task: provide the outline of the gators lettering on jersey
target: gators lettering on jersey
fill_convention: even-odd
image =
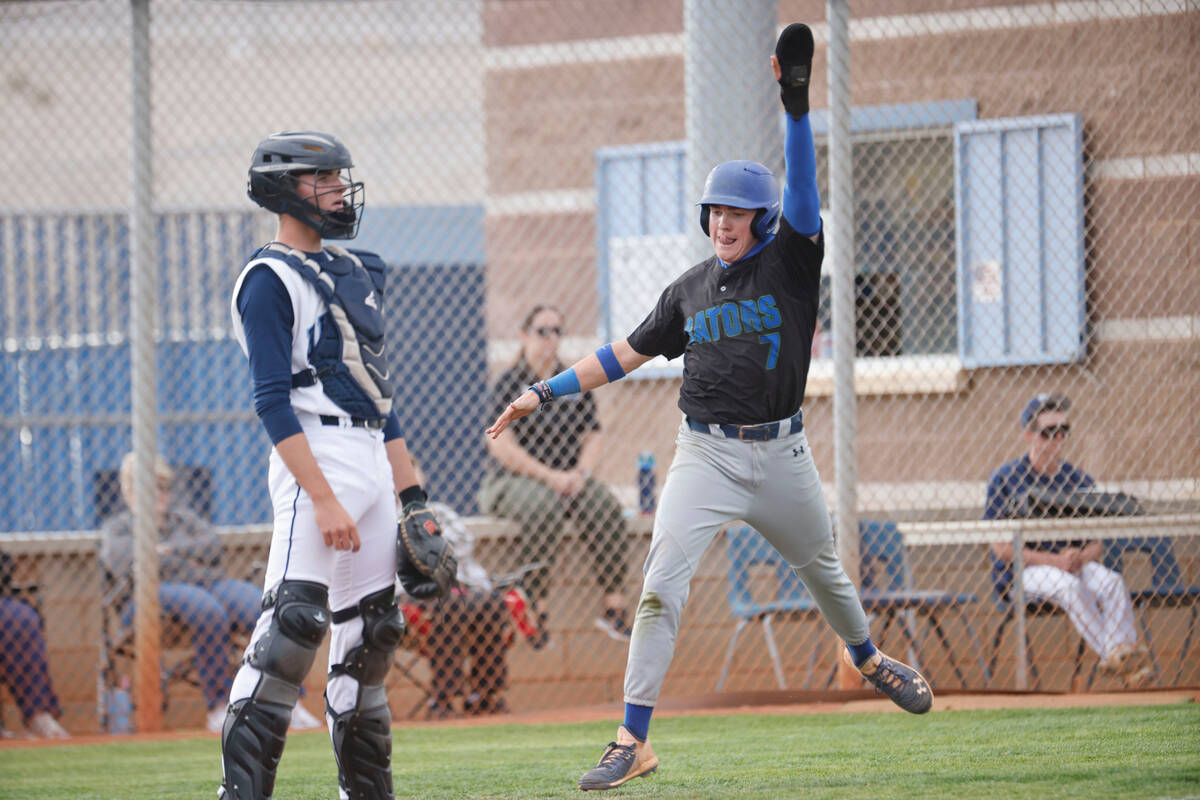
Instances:
[[[784,218],[776,235],[755,254],[725,268],[715,255],[689,269],[664,290],[655,308],[629,337],[630,346],[642,355],[684,356],[684,373],[679,406],[686,415],[703,423],[754,424],[788,418],[800,409],[804,396],[819,298],[820,267],[824,250],[824,238],[816,242],[796,232]]]

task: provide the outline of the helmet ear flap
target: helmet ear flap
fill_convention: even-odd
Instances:
[[[283,194],[280,190],[278,177],[270,174],[256,173],[252,171],[249,175],[247,193],[252,200],[264,208],[274,213],[284,213],[283,210],[287,203]]]
[[[771,235],[770,222],[767,218],[767,208],[759,208],[756,212],[751,225],[751,230],[757,240],[762,241]],[[700,226],[705,235],[709,235],[710,206],[704,203],[700,208]]]

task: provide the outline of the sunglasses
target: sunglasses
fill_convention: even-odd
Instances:
[[[561,337],[563,332],[562,328],[558,326],[552,326],[548,327],[537,327],[532,330],[538,336],[542,338],[548,338],[552,336]]]
[[[1070,433],[1070,424],[1061,424],[1059,425],[1052,425],[1041,428],[1038,432],[1038,435],[1045,440],[1056,439],[1064,439],[1068,437]]]

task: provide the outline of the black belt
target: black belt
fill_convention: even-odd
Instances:
[[[802,412],[798,411],[795,415],[786,420],[752,425],[733,425],[714,423],[703,423],[685,416],[686,425],[693,431],[743,441],[765,441],[792,435],[803,431]]]
[[[347,420],[352,427],[359,427],[374,430],[380,430],[384,428],[386,424],[386,418],[341,417],[332,415],[320,415],[320,420],[323,425],[341,427]]]

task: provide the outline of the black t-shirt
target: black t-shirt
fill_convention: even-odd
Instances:
[[[587,433],[600,429],[595,402],[591,391],[558,398],[541,407],[533,413],[511,423],[508,428],[515,436],[520,446],[537,460],[555,469],[564,470],[574,469],[578,461],[583,440]],[[500,415],[511,401],[540,379],[523,358],[500,375],[493,386],[486,425]],[[553,371],[556,375],[564,366],[556,363]],[[493,462],[494,470],[504,469]]]
[[[684,353],[684,371],[679,406],[686,415],[702,423],[755,424],[788,418],[800,409],[805,393],[819,298],[820,267],[825,249],[823,236],[816,242],[796,232],[784,218],[776,236],[757,253],[725,269],[715,255],[691,268],[666,288],[653,311],[627,339],[638,354],[674,358]]]

